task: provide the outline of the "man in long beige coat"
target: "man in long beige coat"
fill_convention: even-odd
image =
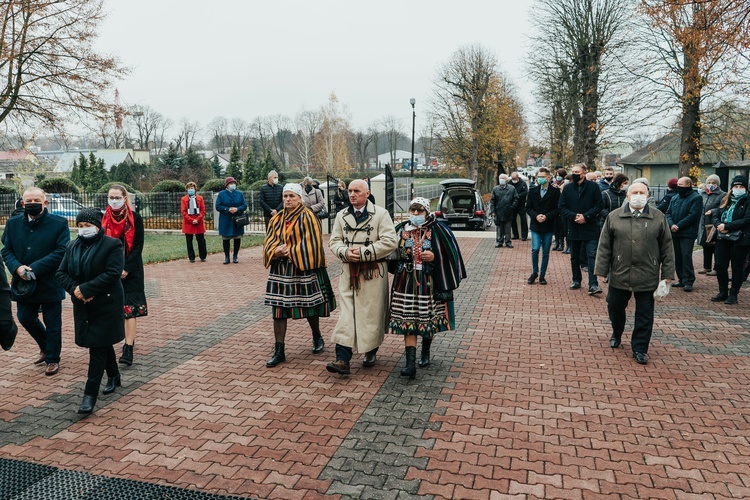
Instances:
[[[384,338],[388,322],[388,302],[389,298],[388,275],[386,258],[397,248],[397,238],[393,223],[388,211],[367,200],[370,193],[367,183],[362,180],[353,180],[349,186],[349,198],[352,205],[337,214],[333,227],[329,245],[331,250],[343,263],[341,276],[339,281],[340,315],[332,335],[332,340],[336,345],[336,360],[325,367],[330,372],[348,376],[350,372],[350,362],[354,348],[365,353],[363,367],[372,367],[376,361],[376,353]]]

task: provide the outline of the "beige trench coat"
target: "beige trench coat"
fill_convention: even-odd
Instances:
[[[348,347],[356,348],[358,352],[364,353],[380,346],[384,339],[388,323],[389,284],[386,258],[397,248],[397,237],[392,220],[388,211],[368,201],[366,206],[369,217],[358,225],[349,210],[338,211],[332,230],[329,246],[331,250],[343,263],[339,284],[339,305],[340,315],[331,337],[332,342]],[[361,260],[379,263],[373,279],[368,280],[360,278],[360,290],[350,289],[350,272],[346,257],[347,248],[359,247]]]

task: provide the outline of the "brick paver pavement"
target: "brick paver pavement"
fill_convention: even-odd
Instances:
[[[78,414],[88,354],[73,344],[71,309],[66,302],[63,357],[59,374],[48,378],[32,362],[36,353],[29,335],[22,331],[13,350],[0,356],[0,498],[41,498],[40,492],[58,491],[58,498],[106,498],[137,485],[164,488],[141,498],[180,498],[189,491],[257,498],[347,497],[368,498],[435,497],[460,498],[750,498],[750,331],[750,290],[743,290],[737,307],[711,303],[716,278],[699,276],[693,294],[676,289],[658,306],[649,366],[638,366],[629,355],[629,337],[624,335],[623,349],[611,351],[604,296],[589,297],[584,290],[569,291],[569,256],[553,251],[546,286],[528,285],[530,242],[516,241],[515,249],[494,249],[493,230],[482,237],[458,232],[469,275],[457,293],[458,330],[441,336],[433,343],[433,363],[411,382],[399,377],[403,348],[399,338],[388,336],[373,369],[361,368],[361,356],[354,357],[351,377],[334,377],[323,368],[334,356],[330,342],[322,355],[313,355],[306,321],[291,322],[287,338],[287,362],[271,370],[264,365],[273,347],[272,322],[262,300],[266,276],[258,248],[241,251],[241,264],[224,266],[216,255],[206,263],[173,262],[146,267],[150,317],[140,320],[133,367],[123,369],[123,387],[114,394],[100,397],[94,414],[83,419]],[[335,287],[340,266],[329,257],[330,273]],[[338,311],[321,322],[324,333],[331,330]]]

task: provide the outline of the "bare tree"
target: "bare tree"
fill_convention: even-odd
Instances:
[[[286,152],[291,141],[291,121],[287,116],[278,114],[268,118],[273,137],[272,142],[274,155],[281,166],[286,167],[287,165],[287,156]]]
[[[104,16],[101,0],[5,0],[0,11],[3,23],[0,33],[0,73],[3,77],[0,86],[0,124],[10,117],[19,122],[40,121],[49,126],[58,127],[64,123],[66,115],[80,112],[102,116],[109,108],[102,95],[109,87],[111,78],[125,71],[114,58],[101,55],[94,50],[93,44]]]
[[[372,142],[373,146],[375,161],[375,165],[376,169],[380,169],[379,153],[379,149],[381,134],[381,132],[378,124],[375,124],[368,127],[368,132]]]
[[[229,129],[232,135],[232,139],[239,149],[241,153],[244,149],[248,147],[250,140],[250,126],[243,118],[233,118],[229,125]]]
[[[372,145],[373,138],[371,134],[366,131],[358,130],[351,135],[351,145],[350,149],[353,154],[353,162],[362,173],[366,170],[368,165],[368,150],[371,143]]]
[[[191,122],[188,118],[183,118],[180,120],[178,136],[175,140],[178,151],[185,152],[192,147],[196,137],[200,130],[200,126],[198,122]],[[184,149],[182,146],[184,143]]]
[[[137,135],[138,148],[143,149],[150,149],[151,143],[154,139],[156,132],[164,118],[161,114],[153,109],[149,106],[134,106],[129,112],[130,117],[132,117],[132,122],[135,128]]]
[[[294,122],[295,132],[292,141],[292,145],[299,164],[304,172],[309,172],[311,166],[314,162],[315,141],[322,126],[322,116],[320,112],[302,109],[295,117]]]
[[[690,175],[690,169],[699,169],[702,132],[701,114],[704,101],[711,96],[719,96],[727,92],[743,93],[747,90],[748,72],[748,57],[747,52],[750,47],[750,3],[744,0],[641,0],[640,5],[649,20],[649,28],[644,39],[644,50],[653,54],[647,61],[649,72],[642,72],[641,77],[652,84],[654,89],[665,91],[669,98],[662,102],[679,103],[681,120],[680,176]]]
[[[403,127],[403,122],[391,115],[389,115],[382,119],[382,127],[390,152],[390,162],[391,168],[394,168],[396,161],[396,151],[398,148],[398,140],[402,134],[401,130]]]
[[[154,149],[156,154],[162,154],[167,146],[168,146],[168,142],[166,138],[173,125],[172,119],[164,117],[155,132],[155,142]]]
[[[207,125],[207,130],[211,135],[211,140],[219,153],[225,153],[227,148],[229,147],[229,142],[227,141],[228,135],[228,120],[224,117],[216,117]]]
[[[322,107],[321,114],[323,118],[320,133],[320,141],[316,141],[317,156],[320,160],[325,171],[334,175],[343,175],[349,168],[349,155],[347,147],[347,142],[350,132],[348,112],[345,106],[341,106],[335,93],[331,93],[327,104]]]

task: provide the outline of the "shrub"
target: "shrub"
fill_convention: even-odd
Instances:
[[[225,183],[225,179],[218,178],[214,178],[207,181],[201,186],[200,191],[202,192],[206,192],[210,191],[216,193],[221,191],[226,188]]]
[[[248,186],[248,185],[242,187],[243,192],[244,191],[259,191],[260,189],[263,185],[268,183],[268,181],[266,180],[259,180],[255,182],[254,182]]]
[[[78,194],[81,190],[70,180],[63,177],[59,177],[55,178],[46,178],[39,182],[38,187],[48,193],[73,194]]]
[[[186,188],[184,183],[176,180],[165,180],[158,183],[152,188],[152,192],[160,192],[181,193],[185,192]]]
[[[17,193],[16,189],[12,186],[5,184],[0,184],[0,194],[8,194],[17,195]]]
[[[112,185],[118,185],[123,187],[130,193],[136,193],[136,190],[130,185],[126,183],[120,182],[114,181],[116,182],[110,182],[106,183],[100,187],[97,191],[97,193],[107,193]]]

